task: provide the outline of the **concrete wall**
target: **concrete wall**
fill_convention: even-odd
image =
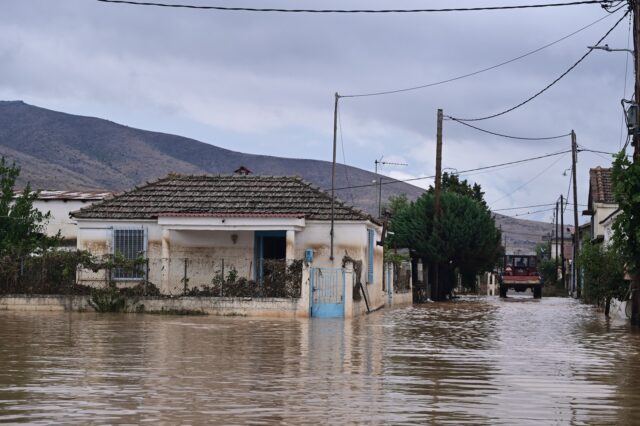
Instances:
[[[144,297],[127,300],[128,312],[153,311],[172,310],[176,311],[183,310],[201,311],[213,315],[236,315],[260,317],[267,317],[306,318],[310,316],[310,288],[309,269],[308,265],[303,265],[301,292],[300,298],[291,299],[287,298],[237,298],[215,297]],[[88,302],[89,296],[37,296],[9,295],[0,297],[0,310],[25,311],[94,311]]]

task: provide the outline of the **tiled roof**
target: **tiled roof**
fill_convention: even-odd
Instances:
[[[590,170],[590,192],[589,197],[591,202],[600,203],[617,204],[613,195],[611,173],[611,169],[599,167]]]
[[[214,176],[185,176],[172,174],[158,181],[145,185],[82,209],[71,214],[74,218],[109,219],[154,219],[161,216],[190,215],[207,216],[218,216],[227,214],[231,216],[288,217],[294,216],[314,220],[331,220],[331,196],[325,192],[296,177],[281,177],[250,175]],[[335,220],[374,220],[371,216],[340,201],[335,202]]]
[[[42,190],[38,192],[38,199],[46,201],[51,200],[63,200],[67,201],[71,200],[86,201],[92,201],[101,200],[113,196],[113,192],[103,191],[73,191],[51,190]],[[19,196],[22,192],[17,191],[15,196]]]

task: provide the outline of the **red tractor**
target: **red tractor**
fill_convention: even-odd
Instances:
[[[523,292],[531,288],[534,298],[542,298],[542,284],[541,279],[537,270],[537,259],[535,255],[506,255],[504,258],[504,266],[503,271],[499,278],[500,290],[500,297],[505,298],[508,290],[512,289],[518,292]]]

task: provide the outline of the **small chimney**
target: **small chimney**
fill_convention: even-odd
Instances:
[[[234,171],[234,174],[238,175],[242,175],[247,176],[245,175],[253,174],[253,172],[244,166],[240,166],[237,170]]]

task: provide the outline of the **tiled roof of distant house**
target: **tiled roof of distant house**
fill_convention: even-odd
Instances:
[[[72,213],[74,218],[111,219],[153,219],[163,216],[222,216],[226,215],[233,216],[288,217],[295,216],[313,220],[331,220],[331,198],[329,194],[297,177],[281,177],[252,175],[186,176],[172,174],[155,182],[150,183]],[[357,221],[368,220],[375,222],[371,216],[336,199],[335,206],[335,220]]]
[[[38,192],[38,200],[59,200],[72,201],[70,200],[79,201],[93,201],[102,200],[113,196],[113,192],[103,191],[67,191],[47,190],[43,190]]]
[[[590,170],[590,192],[589,196],[590,202],[613,204],[617,204],[613,195],[611,173],[611,169],[599,167]]]

